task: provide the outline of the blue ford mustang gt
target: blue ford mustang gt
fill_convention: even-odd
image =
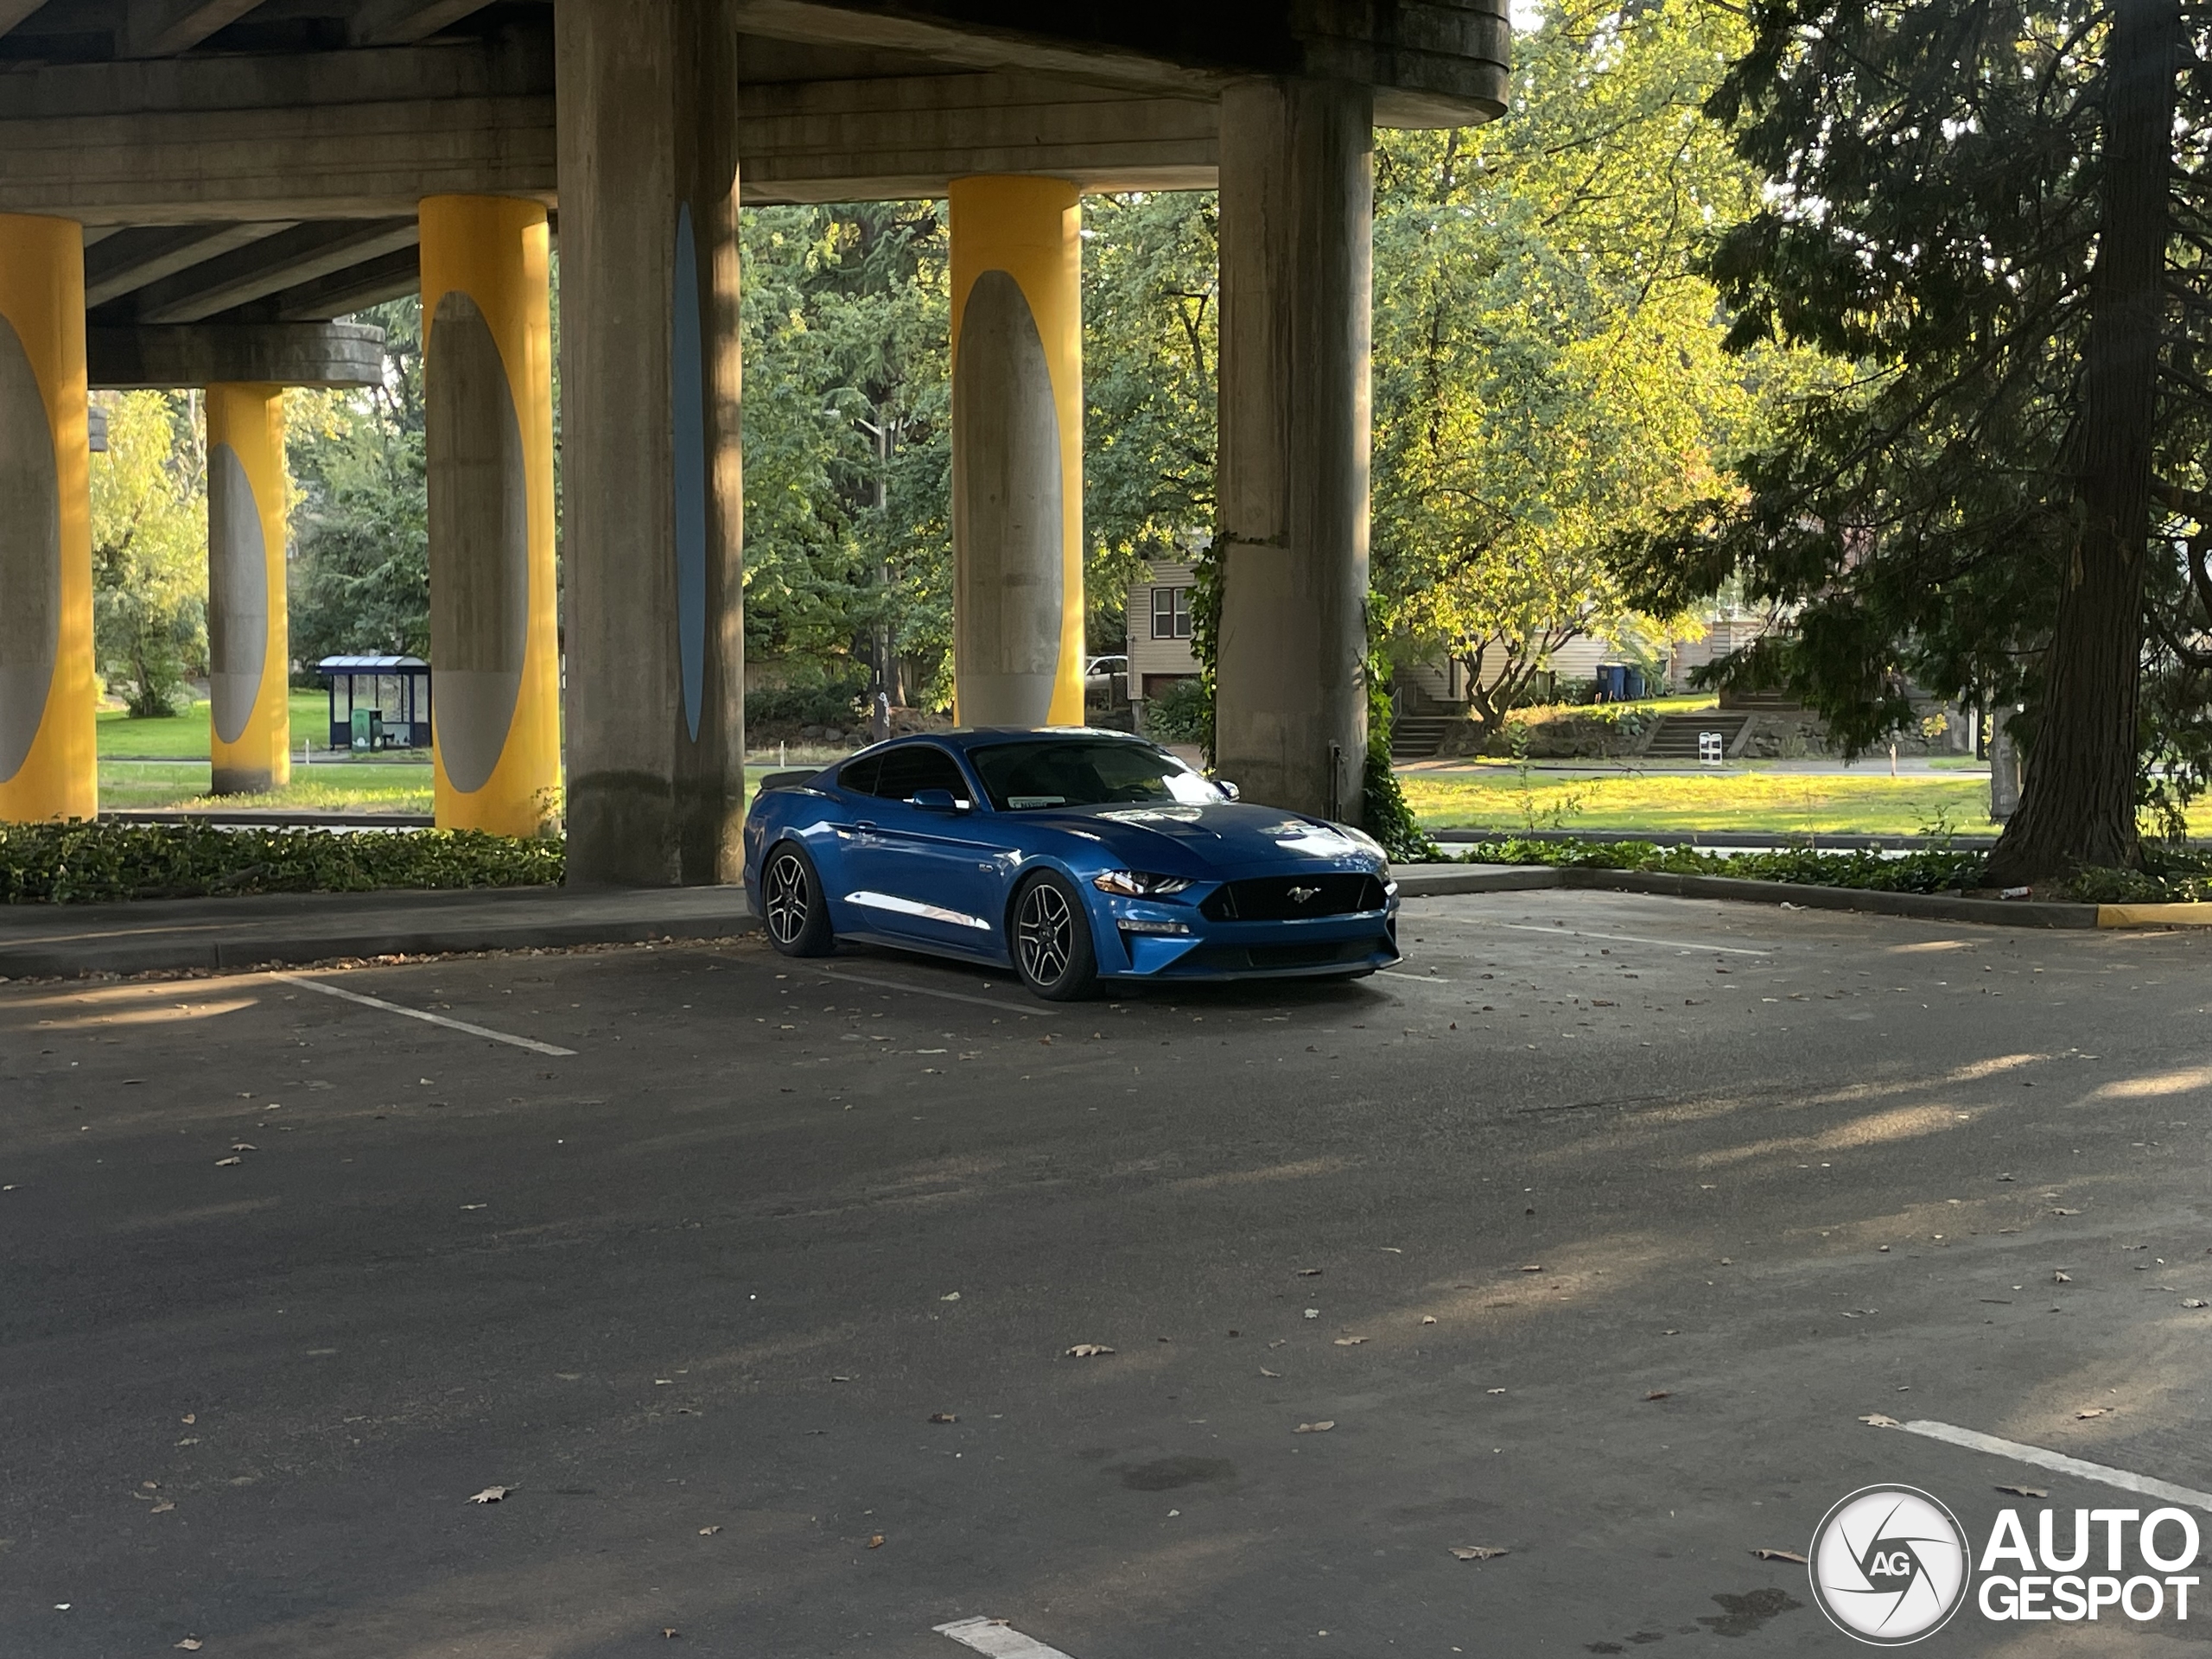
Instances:
[[[745,826],[745,885],[776,949],[789,956],[821,956],[847,938],[1013,967],[1033,992],[1053,1001],[1081,997],[1101,982],[1217,980],[1257,976],[1357,977],[1396,962],[1396,897],[1381,846],[1357,829],[1237,800],[1233,786],[1213,783],[1153,742],[1111,732],[1048,728],[958,730],[880,743],[817,773],[779,773],[765,780]]]

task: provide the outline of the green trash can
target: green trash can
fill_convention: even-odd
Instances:
[[[351,712],[350,748],[359,753],[379,750],[384,745],[384,728],[380,710],[356,709]]]

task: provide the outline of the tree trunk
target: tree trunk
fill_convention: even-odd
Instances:
[[[2077,423],[2075,548],[2061,590],[2041,711],[2021,804],[1992,855],[1988,879],[1997,885],[2026,884],[2083,867],[2123,867],[2139,861],[2136,809],[2138,703],[2157,382],[2163,315],[2162,284],[2169,233],[2169,195],[2180,22],[2177,0],[2115,0],[2105,68],[2101,231],[2089,288],[2090,320],[2083,353]]]

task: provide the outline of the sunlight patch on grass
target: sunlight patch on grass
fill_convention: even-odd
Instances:
[[[1944,813],[1961,833],[1993,833],[1987,817],[1987,785],[1980,779],[1738,772],[1561,779],[1535,774],[1526,782],[1510,767],[1484,768],[1478,772],[1446,776],[1417,772],[1401,774],[1401,785],[1425,828],[1645,830],[1668,831],[1766,830],[1784,833],[1907,834],[1918,832]]]

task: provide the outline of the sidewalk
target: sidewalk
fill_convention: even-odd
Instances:
[[[270,963],[300,963],[343,957],[561,947],[590,944],[728,937],[756,926],[741,887],[668,889],[531,888],[327,894],[289,894],[90,905],[0,905],[0,978],[206,969],[236,969]]]

